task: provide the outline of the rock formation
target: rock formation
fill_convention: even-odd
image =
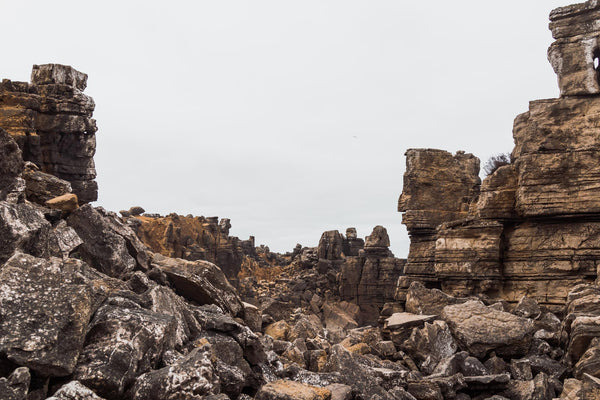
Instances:
[[[15,82],[5,79],[0,84],[0,126],[4,129],[15,139],[21,150],[25,161],[31,161],[44,172],[69,182],[80,203],[85,203],[97,200],[97,185],[95,181],[96,173],[93,158],[96,147],[95,133],[97,129],[95,120],[91,118],[95,107],[93,99],[83,93],[87,85],[87,75],[67,66],[56,64],[34,65],[31,77],[31,83]]]
[[[596,23],[600,12],[600,7],[595,1],[557,9],[550,14],[552,34],[556,40],[549,49],[549,59],[558,76],[561,98],[532,101],[527,112],[516,117],[513,132],[515,147],[511,155],[512,163],[498,168],[479,185],[477,158],[460,152],[454,156],[443,151],[414,149],[407,152],[407,170],[399,206],[411,237],[411,245],[404,277],[400,279],[397,299],[404,300],[410,281],[420,281],[458,296],[477,294],[517,303],[525,294],[543,304],[558,308],[562,306],[570,289],[581,283],[593,282],[598,275],[600,196],[598,161],[600,150],[597,129],[600,118],[600,91],[598,69],[595,65],[600,55],[599,30]]]
[[[363,242],[352,227],[343,235],[334,230],[324,232],[317,248],[297,247],[285,256],[228,235],[232,223],[226,218],[146,214],[138,205],[118,214],[90,205],[88,187],[58,172],[31,155],[43,155],[53,135],[85,118],[71,109],[83,99],[84,75],[64,66],[44,66],[34,69],[34,85],[2,82],[0,117],[0,399],[21,400],[161,400],[165,399],[218,400],[332,400],[555,399],[600,399],[600,287],[592,281],[597,278],[599,197],[594,180],[596,151],[596,90],[589,71],[576,57],[597,56],[594,46],[600,3],[590,2],[553,11],[551,26],[557,42],[551,46],[550,57],[559,74],[562,98],[531,103],[529,112],[516,118],[513,162],[498,168],[481,183],[478,176],[479,162],[473,155],[432,150],[409,150],[405,187],[399,203],[412,239],[408,261],[394,258],[386,229],[378,225]],[[62,128],[39,130],[19,117],[27,116],[43,122],[50,112]],[[52,152],[56,164],[67,163],[72,154],[63,147]],[[55,100],[59,89],[79,96],[77,100]],[[51,109],[44,97],[52,91],[56,104]],[[76,131],[66,142],[88,133]]]

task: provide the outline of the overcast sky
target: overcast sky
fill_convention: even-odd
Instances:
[[[89,75],[87,94],[95,98],[98,128],[96,162],[100,192],[98,204],[115,211],[139,204],[149,212],[231,217],[232,234],[244,239],[250,235],[277,251],[290,251],[296,243],[314,247],[323,231],[356,226],[359,236],[366,236],[376,224],[387,228],[395,255],[406,257],[409,240],[396,207],[402,188],[406,148],[428,148],[472,152],[484,162],[490,155],[512,150],[512,122],[516,115],[527,110],[528,100],[558,96],[556,78],[545,56],[552,39],[547,27],[549,10],[570,3],[556,0],[454,1],[355,0],[117,1],[30,1],[0,0],[2,40],[0,78],[29,81],[32,64],[55,63],[69,64]]]

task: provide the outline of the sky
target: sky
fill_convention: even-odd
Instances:
[[[386,226],[396,257],[407,257],[409,239],[396,208],[405,169],[405,151],[410,148],[435,148],[473,153],[484,162],[492,155],[513,150],[512,123],[517,114],[527,111],[529,100],[558,97],[557,79],[545,55],[552,39],[548,26],[548,13],[554,8],[570,4],[565,0],[446,1],[364,0],[311,0],[83,1],[0,0],[2,48],[0,78],[29,82],[32,64],[65,63],[89,75],[87,93],[96,101],[97,139],[96,165],[100,197],[95,204],[116,211],[140,204],[147,212],[218,216],[232,219],[231,234],[244,239],[251,235],[275,251],[290,251],[297,243],[315,247],[323,231],[355,227],[363,238],[377,225]]]

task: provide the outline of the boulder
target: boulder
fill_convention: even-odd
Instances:
[[[151,265],[166,274],[169,280],[177,293],[183,297],[200,305],[209,304],[215,304],[222,308],[233,316],[243,316],[244,307],[235,289],[229,282],[224,274],[218,266],[206,261],[190,261],[165,257],[155,253],[152,258]]]
[[[113,295],[97,310],[91,322],[85,344],[74,372],[72,376],[102,396],[110,399],[122,396],[126,388],[133,383],[136,377],[157,367],[163,352],[174,347],[176,323],[172,316],[153,312],[143,308],[133,300]]]
[[[42,172],[39,169],[33,162],[26,162],[23,174],[26,186],[26,194],[27,200],[43,205],[49,200],[53,198],[67,194],[72,192],[71,184],[67,181],[59,178],[53,175]]]
[[[0,395],[3,400],[26,400],[29,389],[31,378],[28,368],[24,367],[16,368],[7,378],[0,378]]]
[[[51,224],[45,219],[43,214],[38,209],[27,203],[11,204],[5,201],[0,201],[0,263],[6,262],[16,251],[30,254],[37,257],[48,257],[51,253]]]
[[[425,287],[423,283],[417,281],[413,281],[407,291],[405,308],[407,312],[417,314],[440,315],[444,307],[448,305],[464,303],[470,299],[466,298],[457,298],[450,296],[438,289],[429,289]]]
[[[214,366],[211,360],[211,352],[206,350],[211,346],[205,346],[201,348],[195,348],[186,356],[172,365],[145,373],[138,377],[127,395],[133,400],[160,400],[173,398],[195,400],[205,399],[205,396],[218,393],[220,389],[220,382],[215,372]]]
[[[493,350],[499,355],[510,357],[524,355],[529,349],[534,331],[533,321],[489,307],[478,301],[469,301],[461,304],[446,306],[442,312],[441,317],[448,325],[452,333],[462,348],[478,358],[482,357]]]
[[[120,222],[116,214],[105,211],[102,207],[95,208],[87,204],[72,212],[67,219],[68,225],[74,229],[83,242],[79,249],[79,256],[90,265],[105,274],[119,279],[136,268],[148,270],[148,261],[147,250],[132,230]],[[101,238],[98,232],[102,233]]]
[[[48,208],[59,210],[64,213],[68,213],[73,211],[79,207],[77,195],[70,193],[68,193],[63,195],[52,198],[46,201],[45,204]]]
[[[413,328],[411,335],[401,346],[401,349],[410,355],[413,360],[415,360],[421,364],[421,371],[431,373],[440,360],[452,356],[457,350],[457,345],[446,323],[438,320],[431,323],[426,322],[422,328]]]
[[[58,258],[41,259],[28,255],[17,253],[6,262],[0,271],[0,347],[0,351],[17,364],[27,367],[43,376],[63,376],[72,374],[82,348],[92,312],[92,291],[85,283],[81,274],[83,265],[81,261],[71,259],[64,261]]]
[[[104,399],[95,394],[92,390],[83,385],[78,381],[74,380],[64,385],[57,390],[52,397],[51,397],[46,400],[104,400]]]

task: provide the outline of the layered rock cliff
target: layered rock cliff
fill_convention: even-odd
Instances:
[[[67,66],[56,64],[34,65],[31,76],[31,83],[15,82],[5,79],[0,84],[0,126],[12,136],[20,147],[25,161],[31,161],[43,171],[69,182],[80,203],[85,203],[97,200],[96,172],[93,158],[96,147],[95,133],[97,129],[95,120],[91,118],[95,107],[93,99],[83,93],[87,85],[87,75]]]
[[[543,304],[559,307],[563,304],[570,289],[580,283],[593,282],[598,276],[598,257],[600,253],[600,193],[599,176],[600,136],[598,132],[600,109],[598,62],[600,54],[600,30],[597,23],[600,7],[595,1],[557,9],[550,14],[550,27],[555,40],[548,51],[549,59],[558,76],[561,98],[532,101],[528,111],[515,118],[513,134],[515,147],[511,155],[512,162],[497,169],[479,185],[477,158],[459,152],[455,155],[437,150],[414,149],[407,152],[407,169],[399,207],[412,240],[404,277],[399,280],[398,299],[403,299],[411,281],[420,281],[453,294],[462,296],[475,294],[517,302],[524,296],[532,297]]]

